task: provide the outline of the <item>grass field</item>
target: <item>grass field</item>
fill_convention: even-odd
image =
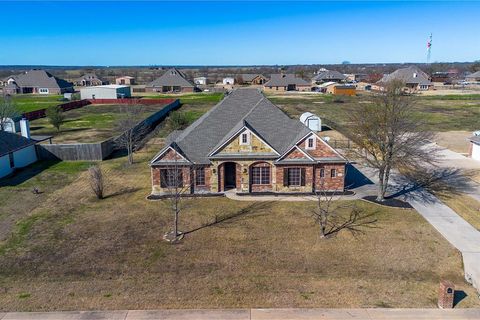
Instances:
[[[115,127],[119,119],[121,119],[124,111],[126,107],[130,108],[134,107],[142,109],[139,121],[160,110],[164,105],[133,106],[111,105],[90,105],[85,107],[64,112],[66,118],[65,122],[61,127],[59,132],[49,123],[48,118],[43,118],[31,121],[31,135],[54,135],[53,143],[59,143],[90,142],[98,142],[109,138],[119,134]]]
[[[224,94],[222,93],[202,93],[180,94],[159,94],[155,93],[144,97],[147,98],[169,98],[180,99],[180,103],[185,104],[202,104],[206,103],[210,104],[212,103],[214,104],[218,102],[223,98]],[[142,95],[145,93],[141,93]]]
[[[478,119],[480,119],[480,95],[457,95],[453,96],[424,96],[414,97],[416,102],[415,113],[416,116],[425,120],[427,124],[427,129],[440,132],[466,130],[471,131],[478,130]],[[325,95],[308,94],[310,95],[268,95],[272,101],[290,115],[297,118],[304,112],[308,111],[316,114],[328,121],[341,125],[345,124],[348,119],[347,114],[362,104],[371,103],[372,97],[369,95],[354,97],[336,97]]]
[[[329,240],[321,240],[309,213],[315,203],[293,202],[238,202],[222,198],[191,199],[184,202],[188,207],[182,212],[180,228],[188,234],[181,244],[169,245],[162,240],[163,234],[170,229],[172,219],[168,201],[151,202],[144,199],[150,190],[150,171],[146,163],[158,149],[158,145],[150,145],[135,155],[136,163],[127,168],[123,157],[101,163],[108,177],[106,199],[96,201],[89,189],[85,164],[54,171],[73,171],[72,181],[43,191],[42,198],[31,210],[17,210],[13,200],[10,209],[21,215],[11,233],[0,245],[0,309],[9,311],[111,309],[272,307],[436,307],[438,284],[441,279],[450,279],[468,296],[459,303],[459,307],[480,306],[474,291],[464,280],[460,254],[423,219],[413,210],[390,209],[362,202],[356,204],[379,219],[375,227],[355,236],[344,230]],[[53,173],[54,166],[41,173],[46,177]],[[223,218],[230,218],[220,223],[213,223]]]
[[[65,103],[65,101],[60,100],[64,97],[61,95],[28,95],[24,94],[22,95],[13,95],[12,97],[13,101],[19,112],[28,112],[37,110]]]

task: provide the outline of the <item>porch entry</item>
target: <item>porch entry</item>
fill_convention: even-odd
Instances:
[[[227,162],[225,163],[224,164],[224,190],[227,190],[236,188],[236,163],[232,162]]]

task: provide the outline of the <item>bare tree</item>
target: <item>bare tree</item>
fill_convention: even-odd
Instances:
[[[238,85],[242,85],[244,84],[244,80],[242,75],[240,74],[236,76],[235,81]]]
[[[170,242],[174,243],[183,238],[183,233],[179,231],[179,217],[181,212],[186,209],[183,197],[190,192],[194,177],[194,168],[188,163],[183,162],[181,157],[174,147],[175,154],[170,164],[164,167],[160,171],[160,179],[161,187],[167,190],[167,198],[170,203],[170,205],[173,215],[173,229],[165,234],[164,239]],[[186,181],[190,181],[190,183],[185,183]],[[193,179],[188,179],[190,177]]]
[[[89,178],[90,186],[97,199],[103,199],[104,197],[104,191],[105,185],[104,176],[101,167],[97,164],[90,166],[88,171],[89,173]]]
[[[133,164],[133,152],[137,149],[144,137],[147,131],[147,127],[141,123],[141,116],[143,112],[143,108],[139,106],[132,105],[128,105],[121,108],[120,112],[122,116],[116,125],[117,131],[121,134],[115,139],[115,143],[117,147],[127,150],[128,160],[128,164]]]
[[[312,215],[316,224],[318,225],[320,238],[326,238],[337,233],[342,230],[347,230],[354,234],[364,232],[364,228],[372,228],[377,220],[372,212],[365,214],[362,209],[356,206],[355,202],[346,202],[340,201],[342,196],[335,192],[329,191],[325,186],[323,179],[315,192],[316,202],[316,206],[312,211]],[[343,217],[348,213],[348,218]]]
[[[0,102],[0,131],[2,131],[6,129],[6,121],[10,118],[14,118],[20,115],[14,103],[13,102],[11,97],[7,95],[4,95],[2,100]]]
[[[379,182],[377,196],[377,201],[384,201],[392,169],[406,170],[407,171],[417,169],[427,164],[433,164],[437,158],[436,149],[425,147],[426,143],[434,138],[433,132],[426,131],[424,122],[414,115],[414,103],[413,98],[403,94],[404,84],[399,81],[392,81],[387,86],[385,91],[375,98],[373,104],[365,105],[359,105],[348,115],[350,123],[347,134],[357,147],[352,150],[356,156],[364,159],[369,166],[377,170]]]

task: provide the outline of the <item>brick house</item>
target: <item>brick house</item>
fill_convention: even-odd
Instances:
[[[187,80],[184,74],[175,68],[171,68],[165,72],[162,76],[149,83],[145,88],[147,92],[160,92],[164,93],[181,92],[194,92],[195,86]]]
[[[182,186],[189,186],[190,193],[221,193],[232,188],[239,193],[269,192],[278,193],[311,193],[319,189],[333,191],[344,191],[344,184],[346,159],[299,121],[290,118],[271,102],[258,89],[237,89],[191,125],[184,130],[172,132],[167,138],[166,145],[150,162],[152,179],[152,195],[166,194],[171,186],[173,177],[181,177]]]
[[[264,84],[264,91],[268,92],[279,91],[311,91],[312,86],[311,83],[293,74],[272,74],[270,80]]]
[[[243,84],[254,85],[262,85],[267,82],[267,78],[261,74],[241,74],[241,79],[243,80]]]
[[[53,94],[57,95],[69,92],[74,92],[73,84],[65,80],[56,77],[44,70],[34,69],[20,74],[9,77],[3,80],[5,85],[4,92],[7,94]]]
[[[405,85],[404,91],[411,93],[419,91],[433,90],[433,84],[429,75],[424,72],[419,68],[415,66],[410,66],[410,67],[398,69],[391,73],[383,76],[376,84],[381,87],[385,87],[390,81],[394,80],[398,80],[402,81]],[[379,89],[382,90],[382,88]]]

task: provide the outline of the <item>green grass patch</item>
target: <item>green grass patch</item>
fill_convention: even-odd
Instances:
[[[32,229],[33,225],[38,221],[45,218],[49,215],[44,212],[26,217],[16,223],[14,230],[11,235],[4,243],[0,243],[0,256],[2,256],[7,252],[15,249],[22,245],[22,244]]]
[[[480,94],[468,94],[464,95],[438,95],[426,96],[422,96],[421,99],[430,100],[480,100]]]
[[[34,111],[65,103],[65,101],[60,100],[64,97],[61,95],[13,95],[12,99],[19,112],[27,112]]]
[[[162,95],[150,96],[144,97],[149,99],[154,98],[167,98],[180,99],[180,103],[184,104],[207,103],[217,103],[222,100],[224,93],[193,93],[195,94],[175,95]]]

